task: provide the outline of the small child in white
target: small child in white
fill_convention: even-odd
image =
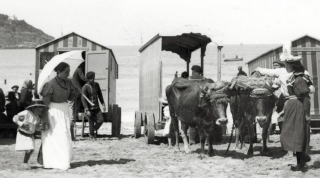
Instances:
[[[25,151],[25,154],[23,163],[21,167],[24,169],[30,169],[28,162],[33,152],[34,152],[35,146],[34,134],[36,130],[38,131],[46,129],[44,125],[42,125],[40,119],[39,115],[41,115],[42,110],[47,107],[42,100],[34,100],[25,110],[19,113],[13,117],[13,122],[14,122],[19,125],[18,131],[17,133],[15,149],[17,151]]]

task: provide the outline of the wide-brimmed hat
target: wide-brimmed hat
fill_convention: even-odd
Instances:
[[[14,85],[14,87],[13,85],[11,89],[15,88],[19,89],[19,86],[18,85]]]
[[[282,61],[289,62],[294,62],[298,61],[302,59],[302,57],[292,53],[291,50],[291,42],[285,42],[283,45],[283,52],[280,56],[280,60]]]
[[[283,67],[285,66],[285,63],[281,61],[274,61],[273,64],[277,63],[278,64]]]
[[[30,106],[29,106],[25,109],[29,109],[33,107],[39,107],[48,108],[48,105],[47,107],[41,99],[36,99],[32,101]]]

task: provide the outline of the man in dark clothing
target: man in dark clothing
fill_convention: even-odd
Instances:
[[[241,66],[239,66],[238,69],[239,72],[238,72],[237,76],[244,75],[242,76],[247,76],[247,74],[243,71]]]
[[[73,75],[72,80],[73,85],[81,89],[86,83],[88,81],[84,74],[84,68],[85,62],[83,62],[76,70]],[[81,93],[79,93],[76,98],[74,102],[73,100],[72,107],[74,117],[77,117],[77,113],[82,112],[84,108],[82,107],[81,100]]]
[[[95,131],[96,131],[100,128],[103,123],[104,119],[100,109],[98,99],[102,105],[104,112],[106,109],[103,98],[102,93],[99,84],[94,81],[95,79],[95,73],[90,71],[86,75],[88,81],[82,88],[82,94],[83,94],[81,99],[84,107],[84,110],[89,119],[89,126],[90,138],[95,140],[97,135],[96,135]],[[89,103],[91,102],[92,104]]]
[[[189,80],[205,80],[205,77],[201,76],[202,72],[203,72],[201,67],[197,65],[193,65],[195,66],[192,66],[191,71],[192,69],[192,74],[189,78]]]

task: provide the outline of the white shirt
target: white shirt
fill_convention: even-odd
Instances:
[[[281,93],[286,97],[287,96],[289,96],[287,86],[287,82],[286,82],[293,74],[293,72],[288,73],[286,69],[284,68],[279,68],[273,69],[261,68],[259,67],[255,70],[261,73],[263,75],[271,76],[272,77],[277,77],[280,81],[281,86],[280,89]],[[305,69],[304,73],[309,76],[308,70],[307,72]]]

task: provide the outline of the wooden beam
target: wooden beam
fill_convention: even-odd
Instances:
[[[218,50],[217,55],[218,63],[217,67],[218,65],[217,70],[218,68],[217,75],[217,80],[220,81],[221,81],[221,50],[223,47],[224,46],[219,46],[218,44],[217,48]]]

